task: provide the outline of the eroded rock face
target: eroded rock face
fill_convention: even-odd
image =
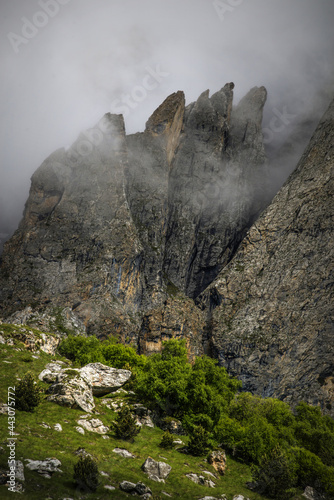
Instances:
[[[268,397],[277,397],[294,404],[302,399],[334,415],[334,354],[332,309],[333,299],[333,274],[334,248],[333,240],[334,186],[333,180],[334,162],[334,101],[321,121],[296,169],[268,207],[246,235],[233,260],[221,273],[210,288],[203,294],[202,303],[209,305],[211,296],[215,295],[221,304],[208,314],[211,330],[211,345],[214,354],[230,373],[242,379],[244,389]]]
[[[205,326],[200,312],[189,298],[196,297],[217,275],[224,264],[228,262],[259,209],[258,185],[263,184],[264,160],[261,131],[262,110],[266,97],[265,88],[253,89],[236,108],[232,111],[233,84],[228,84],[210,98],[207,90],[197,101],[186,107],[184,94],[180,91],[169,96],[148,120],[145,132],[126,137],[122,115],[107,115],[92,129],[82,134],[69,150],[61,149],[50,155],[34,174],[22,222],[14,235],[6,244],[2,259],[0,282],[0,316],[20,315],[34,305],[28,320],[46,328],[60,328],[65,332],[89,333],[104,338],[112,332],[125,342],[135,342],[143,353],[159,351],[163,340],[174,336],[187,339],[190,357],[204,353],[202,342]]]

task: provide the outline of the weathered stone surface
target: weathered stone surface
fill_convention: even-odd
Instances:
[[[53,458],[47,458],[41,461],[35,460],[26,459],[26,467],[29,469],[37,472],[44,477],[49,478],[56,472],[63,472],[58,468],[61,466],[61,462],[57,459]]]
[[[113,452],[123,457],[124,458],[135,458],[133,454],[132,454],[128,451],[126,449],[116,448],[112,450],[114,451]]]
[[[216,450],[210,453],[208,457],[208,461],[220,475],[224,475],[225,474],[226,466],[226,455],[224,451]]]
[[[205,478],[204,476],[193,473],[188,473],[190,474],[186,474],[186,478],[187,477],[192,481],[197,484],[208,487],[215,487],[215,483],[209,479]]]
[[[307,486],[304,491],[302,495],[304,497],[308,500],[325,500],[325,496],[320,493],[313,488],[309,486]]]
[[[77,422],[80,427],[90,432],[94,432],[100,434],[105,434],[109,432],[109,428],[103,424],[102,420],[96,419],[87,420],[85,419],[81,419],[77,421]]]
[[[59,374],[57,376],[56,382],[51,385],[46,392],[46,393],[51,395],[47,397],[48,400],[56,403],[62,406],[66,406],[72,408],[80,408],[87,412],[92,412],[95,406],[92,393],[92,388],[88,381],[81,376],[79,370],[71,370],[71,372],[77,372],[77,375],[67,374],[63,371]]]
[[[62,364],[61,364],[57,362],[51,362],[53,363],[48,363],[45,367],[45,368],[38,376],[39,380],[49,383],[52,383],[56,381],[58,375],[62,370]]]
[[[25,481],[24,470],[24,465],[22,461],[17,460],[16,462],[15,460],[15,477],[16,481],[24,482]]]
[[[93,395],[98,396],[102,396],[108,394],[114,389],[120,388],[123,385],[131,378],[131,371],[122,369],[118,369],[107,366],[100,363],[91,363],[80,369],[80,375],[87,379],[92,387]]]
[[[293,404],[301,400],[319,406],[334,416],[334,354],[332,309],[333,299],[333,282],[332,278],[334,257],[333,230],[334,196],[333,174],[334,156],[334,100],[320,123],[297,167],[266,210],[251,228],[233,259],[204,294],[202,303],[206,303],[211,331],[211,342],[212,352],[230,373],[241,378],[244,389],[267,397],[277,397]],[[212,311],[209,306],[212,294],[219,298],[220,305]]]
[[[149,487],[140,482],[139,482],[135,484],[131,482],[127,481],[122,481],[120,484],[120,489],[125,492],[137,495],[151,495],[152,493]]]
[[[24,325],[19,322],[17,324],[13,318],[7,318],[6,322],[0,325],[0,335],[3,336],[4,342],[8,345],[14,345],[15,341],[23,343],[26,349],[32,352],[37,352],[41,350],[49,354],[54,355],[61,339],[59,334],[46,334],[40,331],[38,332],[32,330],[30,326]],[[11,327],[9,331],[4,329],[9,323]]]
[[[163,462],[157,462],[149,456],[145,461],[141,468],[146,473],[147,473],[150,479],[159,482],[163,482],[168,476],[172,468],[167,463]]]

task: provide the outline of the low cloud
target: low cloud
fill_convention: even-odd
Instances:
[[[303,0],[272,2],[261,0],[222,0],[218,2],[203,0],[141,0],[111,0],[13,0],[1,4],[1,32],[3,37],[0,50],[3,72],[1,83],[1,136],[0,233],[9,234],[17,227],[28,193],[30,176],[50,153],[60,147],[69,147],[83,130],[91,128],[105,114],[123,106],[128,134],[143,130],[149,115],[172,92],[184,90],[188,103],[196,99],[203,90],[218,91],[226,82],[235,81],[235,103],[253,86],[265,85],[269,94],[264,117],[264,127],[267,131],[267,153],[273,160],[276,154],[273,172],[273,191],[293,168],[296,153],[288,155],[286,143],[291,135],[301,150],[306,145],[315,123],[327,106],[333,91],[333,72],[332,57],[334,46],[332,31],[334,8],[333,0]],[[152,71],[161,76],[154,80]]]

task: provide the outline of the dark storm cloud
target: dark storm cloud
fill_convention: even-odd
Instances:
[[[302,143],[309,132],[308,118],[321,113],[327,104],[332,90],[334,40],[332,33],[334,6],[332,0],[270,0],[84,0],[1,0],[1,38],[0,52],[2,65],[1,94],[1,144],[0,233],[11,232],[19,221],[27,194],[31,174],[52,151],[59,147],[69,147],[81,130],[92,127],[105,112],[122,110],[126,115],[127,133],[142,130],[149,115],[169,94],[180,89],[185,91],[188,103],[196,98],[204,90],[218,91],[226,82],[234,81],[236,102],[253,86],[266,85],[269,98],[265,110],[265,126],[269,153],[280,145],[293,130],[300,129],[296,136]],[[278,185],[282,176],[278,173]]]

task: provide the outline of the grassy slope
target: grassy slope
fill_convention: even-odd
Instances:
[[[205,457],[193,457],[175,450],[164,450],[158,446],[164,432],[160,429],[144,427],[132,443],[116,439],[110,432],[109,439],[105,439],[100,435],[86,431],[84,436],[75,430],[79,416],[86,414],[82,410],[68,409],[43,400],[34,413],[17,412],[16,417],[17,446],[16,451],[16,460],[29,459],[42,460],[48,457],[54,457],[60,460],[62,473],[55,473],[51,479],[44,478],[37,473],[25,468],[25,489],[24,498],[35,499],[59,499],[68,498],[117,499],[134,498],[130,495],[122,492],[118,488],[121,480],[128,480],[135,483],[141,481],[150,487],[155,498],[169,498],[160,492],[164,491],[181,500],[199,499],[207,495],[218,497],[225,493],[229,500],[237,493],[254,500],[259,500],[264,497],[249,491],[244,484],[251,479],[250,469],[247,465],[239,463],[228,457],[228,466],[227,473],[215,480],[216,488],[209,488],[197,485],[186,477],[186,473],[200,473],[204,470],[214,473],[214,469],[205,461]],[[50,356],[40,351],[36,360],[20,343],[16,342],[16,346],[0,345],[0,365],[2,375],[0,385],[0,402],[5,403],[7,399],[7,387],[15,385],[18,377],[22,377],[27,371],[31,371],[37,376],[49,361],[62,358],[58,356]],[[100,471],[107,472],[109,476],[100,476],[101,485],[94,494],[83,494],[75,488],[72,477],[74,464],[78,461],[74,452],[80,447],[85,448],[87,452],[95,457]],[[165,484],[150,481],[140,467],[149,455],[156,460],[165,461],[173,468]],[[7,468],[8,452],[6,447],[8,434],[7,425],[7,414],[0,416],[0,445],[3,449],[0,453],[0,468]],[[97,416],[106,426],[110,425],[116,414],[95,398]],[[136,459],[124,459],[111,451],[116,447],[125,448],[135,455]],[[7,491],[6,486],[0,486],[0,497],[14,499],[23,496]],[[53,429],[55,423],[60,423],[64,431],[58,432]],[[103,487],[108,484],[115,487],[116,491],[108,491]],[[44,422],[52,427],[46,430],[40,425]],[[186,444],[187,438],[183,435],[181,438]]]

